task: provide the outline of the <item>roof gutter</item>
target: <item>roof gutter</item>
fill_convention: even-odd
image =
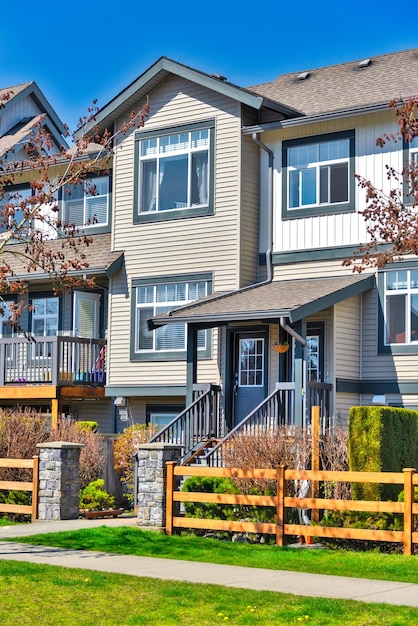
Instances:
[[[340,110],[332,112],[309,115],[301,115],[300,117],[286,120],[279,120],[253,126],[245,127],[242,131],[244,135],[252,135],[255,133],[259,133],[303,125],[345,118],[349,116],[368,114],[374,112],[389,110],[388,102],[349,109]]]
[[[280,327],[293,337],[300,343],[303,345],[301,346],[306,346],[306,340],[287,324],[286,320],[289,321],[289,317],[280,317],[279,320]]]

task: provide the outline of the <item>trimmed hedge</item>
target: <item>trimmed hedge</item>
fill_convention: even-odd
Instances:
[[[349,433],[349,467],[351,471],[385,472],[385,471],[400,472],[407,467],[413,467],[418,469],[418,411],[384,406],[358,406],[350,408]],[[352,494],[354,499],[375,500],[396,500],[403,486],[394,485],[364,484],[352,483]]]

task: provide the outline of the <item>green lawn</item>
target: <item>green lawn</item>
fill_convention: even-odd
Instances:
[[[222,624],[280,626],[287,625],[313,624],[317,626],[399,626],[412,625],[418,623],[418,610],[412,608],[296,596],[277,593],[225,588],[214,585],[192,584],[101,573],[97,572],[0,560],[0,585],[1,599],[0,624],[18,626],[40,624],[51,626],[115,626],[136,625],[187,626],[216,626]]]
[[[156,531],[142,530],[136,527],[120,527],[112,528],[103,526],[97,528],[68,532],[42,534],[18,539],[18,541],[38,545],[45,545],[84,550],[93,550],[116,553],[207,562],[273,569],[280,569],[325,574],[398,581],[418,584],[418,567],[417,558],[413,556],[390,555],[373,552],[355,552],[336,550],[285,548],[278,548],[272,545],[234,543],[212,539],[187,536],[167,536]]]

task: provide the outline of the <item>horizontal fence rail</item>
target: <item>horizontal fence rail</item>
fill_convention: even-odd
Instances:
[[[41,383],[51,383],[55,385],[76,384],[106,384],[106,340],[61,336],[50,336],[48,337],[16,337],[0,339],[0,386],[8,384]]]
[[[0,513],[14,513],[31,515],[32,522],[36,521],[38,510],[39,472],[39,457],[35,456],[31,459],[14,459],[0,458],[0,468],[24,469],[28,469],[32,470],[32,481],[4,481],[0,480],[0,491],[4,490],[8,491],[12,490],[17,491],[31,492],[32,500],[31,505],[21,505],[0,503]]]
[[[418,485],[418,476],[414,468],[407,468],[399,473],[385,472],[381,473],[286,469],[282,467],[275,469],[246,469],[234,468],[178,466],[175,462],[167,462],[166,531],[170,536],[175,528],[189,528],[225,531],[270,534],[276,536],[276,545],[283,546],[287,536],[298,536],[348,539],[402,543],[404,554],[409,555],[414,554],[413,546],[418,544],[418,532],[414,532],[414,516],[418,515],[418,504],[414,502],[414,487]],[[286,497],[286,482],[307,480],[313,482],[375,483],[401,485],[404,490],[404,502],[348,500],[342,500],[306,497]],[[289,508],[335,511],[359,511],[396,513],[403,516],[403,531],[348,528],[286,523],[286,512]],[[179,480],[190,476],[211,477],[219,477],[272,480],[276,485],[276,495],[269,496],[194,492],[181,492],[178,488]],[[269,523],[220,520],[186,517],[180,514],[180,503],[197,502],[268,507],[274,507],[276,512],[274,520]]]

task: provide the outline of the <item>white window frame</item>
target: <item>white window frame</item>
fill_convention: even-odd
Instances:
[[[210,207],[210,191],[212,138],[211,125],[196,128],[173,130],[169,133],[154,134],[150,137],[145,137],[139,140],[138,158],[139,164],[139,174],[138,215],[160,214],[169,211],[180,211]],[[161,184],[163,180],[163,167],[164,161],[181,157],[187,158],[187,174],[186,197],[179,201],[175,201],[173,206],[161,206],[160,197]],[[205,197],[196,202],[193,196],[193,180],[195,171],[192,166],[196,155],[206,155],[205,172],[203,172],[202,193]],[[151,197],[145,198],[146,189],[150,189],[144,172],[146,165],[155,162],[155,186]],[[144,206],[146,199],[148,206]]]
[[[350,140],[347,138],[335,138],[337,139],[321,142],[307,143],[306,145],[292,146],[288,147],[287,187],[288,185],[287,204],[287,210],[290,211],[325,205],[329,205],[336,206],[350,202],[350,186],[349,182],[350,164]],[[334,166],[340,166],[345,164],[347,173],[347,197],[334,203],[331,198],[331,173]],[[346,156],[330,159],[321,159],[320,152],[322,147],[328,144],[335,144],[337,143],[346,144]],[[308,202],[304,203],[303,198],[304,190],[303,177],[311,172],[315,172],[315,201],[310,203]],[[294,173],[298,173],[298,202],[290,207],[291,189],[291,179]],[[300,152],[304,149],[312,154],[297,165],[291,165],[292,154],[295,150]],[[322,188],[322,172],[328,171],[326,189]],[[320,197],[326,192],[326,200]]]
[[[389,270],[384,273],[384,346],[397,345],[418,345],[418,322],[415,329],[411,329],[412,315],[412,299],[416,300],[417,304],[417,319],[418,317],[418,269],[404,269],[400,270]],[[389,302],[390,298],[404,299],[404,310],[405,314],[402,328],[399,332],[395,334],[395,340],[389,336],[390,330],[390,309]],[[393,281],[390,289],[388,285],[389,278]]]
[[[62,198],[63,202],[63,218],[66,223],[72,224],[74,223],[76,227],[81,228],[85,227],[92,228],[106,227],[109,223],[110,176],[104,175],[86,179],[76,185],[64,185]],[[99,199],[105,199],[106,205],[105,213],[106,217],[104,221],[94,220],[95,214],[94,210],[88,218],[89,204],[94,204]],[[71,212],[74,206],[82,201],[83,205],[82,209],[83,215],[82,223],[76,223],[72,216]],[[106,193],[88,193],[94,186],[96,189],[100,181],[106,182]],[[72,190],[76,187],[78,192],[82,184],[83,188],[83,193],[82,197],[72,198]]]
[[[211,281],[206,279],[179,280],[171,282],[152,283],[135,286],[134,291],[134,354],[156,354],[185,352],[187,340],[186,324],[182,323],[163,326],[152,331],[147,331],[149,345],[141,349],[141,332],[148,319],[162,313],[167,313],[174,309],[188,304],[196,299],[208,295]],[[168,341],[166,336],[174,334],[177,329],[183,336],[184,340],[182,345],[167,346]],[[198,331],[198,351],[205,351],[207,347],[207,331]],[[164,290],[180,292],[184,289],[184,293],[182,297],[162,299]],[[194,295],[190,292],[195,291]]]

